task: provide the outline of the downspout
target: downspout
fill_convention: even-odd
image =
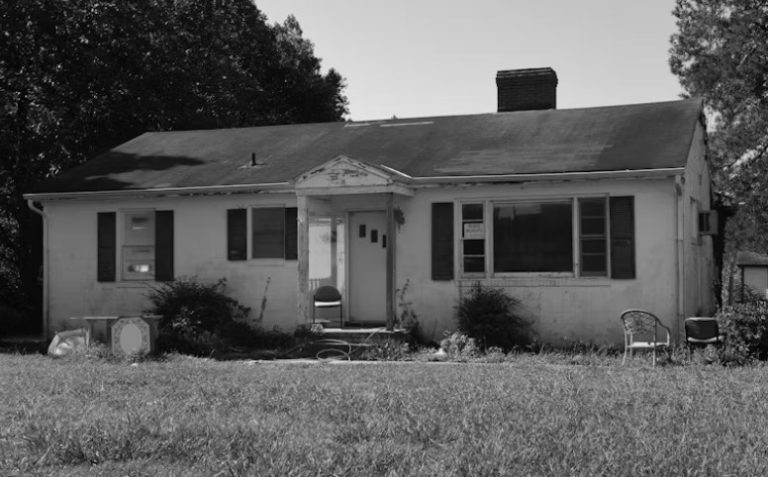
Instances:
[[[685,310],[685,268],[684,245],[684,207],[683,203],[684,179],[682,176],[676,176],[674,184],[676,201],[676,255],[677,255],[675,263],[676,267],[676,287],[677,309],[675,328],[676,334],[675,340],[679,342],[681,336]]]
[[[43,270],[42,277],[43,283],[42,312],[43,328],[42,326],[43,338],[48,339],[49,323],[49,258],[48,235],[48,222],[46,214],[43,208],[38,207],[32,199],[27,199],[27,207],[33,212],[41,216],[43,223],[43,239],[42,243],[43,249]]]

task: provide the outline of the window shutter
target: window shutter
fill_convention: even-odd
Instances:
[[[167,211],[155,211],[155,281],[170,281],[174,280],[174,213],[171,209]]]
[[[116,212],[103,212],[97,214],[97,281],[102,282],[114,282],[116,279]]]
[[[247,256],[247,209],[229,209],[227,212],[227,259],[231,261],[239,261],[246,260]]]
[[[635,262],[634,223],[634,197],[630,196],[610,197],[610,214],[611,278],[618,279],[631,279],[636,277]]]
[[[297,215],[297,208],[285,208],[285,260],[297,260],[298,255],[297,252],[298,230]]]
[[[453,203],[448,202],[446,203],[432,203],[432,236],[431,240],[432,276],[432,280],[452,280],[454,277],[454,250]]]

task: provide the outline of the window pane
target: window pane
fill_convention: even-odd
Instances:
[[[154,211],[147,211],[143,212],[131,212],[125,214],[124,245],[154,245],[155,226],[154,223]]]
[[[469,273],[480,273],[484,272],[484,257],[464,257],[464,272]]]
[[[466,240],[462,243],[464,243],[464,255],[484,255],[484,240]]]
[[[572,207],[570,202],[548,202],[540,203],[499,204],[494,206],[494,272],[552,272],[573,270],[572,220]]]
[[[582,239],[581,244],[581,248],[582,254],[600,254],[605,255],[606,251],[606,246],[604,238],[600,237],[601,238],[586,238]]]
[[[284,210],[281,206],[280,208],[256,208],[252,210],[252,225],[253,229],[252,238],[252,258],[283,258],[285,245],[284,238]]]
[[[604,253],[600,254],[586,254],[582,255],[582,275],[586,275],[605,276],[607,268],[606,265],[606,257]]]
[[[464,204],[462,207],[462,219],[466,221],[467,220],[483,220],[483,204]]]
[[[586,218],[582,217],[581,222],[581,231],[582,235],[599,235],[603,236],[605,233],[605,218]]]

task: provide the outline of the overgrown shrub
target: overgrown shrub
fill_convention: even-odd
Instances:
[[[720,360],[725,364],[746,364],[755,360],[768,360],[768,301],[756,295],[749,295],[742,302],[724,308],[718,312],[717,318],[720,325],[721,333],[725,335],[725,342],[720,351]]]
[[[258,344],[263,344],[265,333],[258,328],[251,327],[246,321],[250,310],[224,293],[226,282],[223,278],[214,283],[203,283],[191,278],[184,278],[171,282],[165,283],[153,290],[149,297],[153,307],[148,312],[162,316],[157,344],[160,351],[175,351],[186,354],[207,355],[226,352],[234,347],[254,347]]]
[[[503,290],[483,286],[477,281],[465,296],[461,298],[457,307],[458,325],[459,330],[468,336],[475,339],[482,350],[492,347],[497,347],[506,352],[513,348],[527,345],[530,340],[530,327],[526,320],[519,314],[519,300],[506,294]]]

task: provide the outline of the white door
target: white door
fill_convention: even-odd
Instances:
[[[389,239],[386,235],[386,214],[382,210],[372,212],[350,212],[349,217],[349,269],[350,273],[348,285],[349,311],[349,322],[375,322],[382,325],[385,321],[386,311],[386,248],[389,244]]]

